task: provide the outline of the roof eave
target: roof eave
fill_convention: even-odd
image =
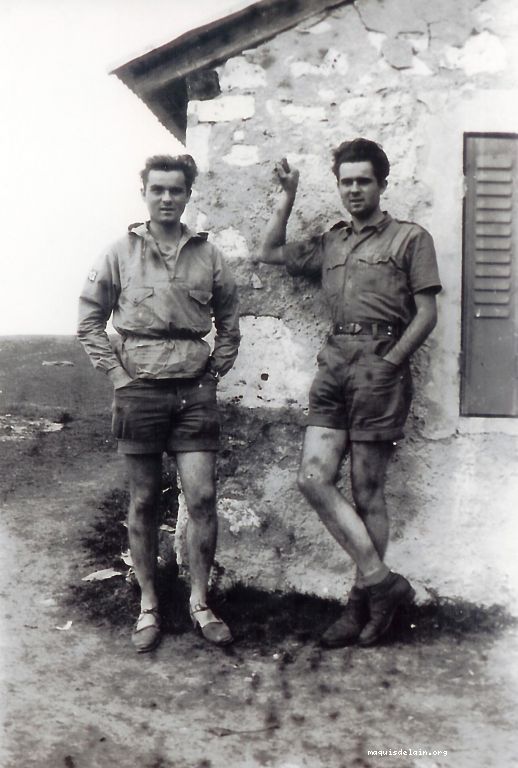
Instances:
[[[130,61],[111,71],[142,100],[166,128],[172,132],[180,141],[184,142],[187,104],[185,78],[194,72],[213,68],[248,49],[256,47],[309,17],[334,7],[350,3],[354,0],[260,0],[217,21],[211,22],[184,34],[172,41]]]

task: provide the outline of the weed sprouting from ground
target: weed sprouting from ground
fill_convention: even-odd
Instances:
[[[98,505],[98,514],[92,526],[91,532],[82,538],[82,544],[89,554],[91,561],[100,568],[104,568],[112,566],[121,553],[127,546],[127,531],[124,525],[126,518],[129,501],[129,494],[124,490],[114,489]]]

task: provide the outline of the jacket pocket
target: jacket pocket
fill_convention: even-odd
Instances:
[[[151,297],[154,293],[154,287],[139,287],[137,288],[132,288],[127,290],[128,300],[132,305],[137,306],[141,303],[146,299]]]
[[[198,289],[189,289],[188,291],[191,298],[195,300],[198,304],[205,305],[209,304],[212,297],[212,293],[210,291]]]

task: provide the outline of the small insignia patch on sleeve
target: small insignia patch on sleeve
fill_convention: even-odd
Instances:
[[[92,282],[94,282],[96,279],[97,275],[97,271],[93,269],[89,272],[88,276],[88,280]]]

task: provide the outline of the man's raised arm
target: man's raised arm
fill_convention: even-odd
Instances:
[[[275,165],[275,172],[282,188],[281,197],[266,229],[260,261],[272,264],[284,264],[284,256],[282,248],[286,241],[286,229],[288,220],[292,210],[296,195],[299,178],[299,171],[289,166],[287,160],[283,159]]]

